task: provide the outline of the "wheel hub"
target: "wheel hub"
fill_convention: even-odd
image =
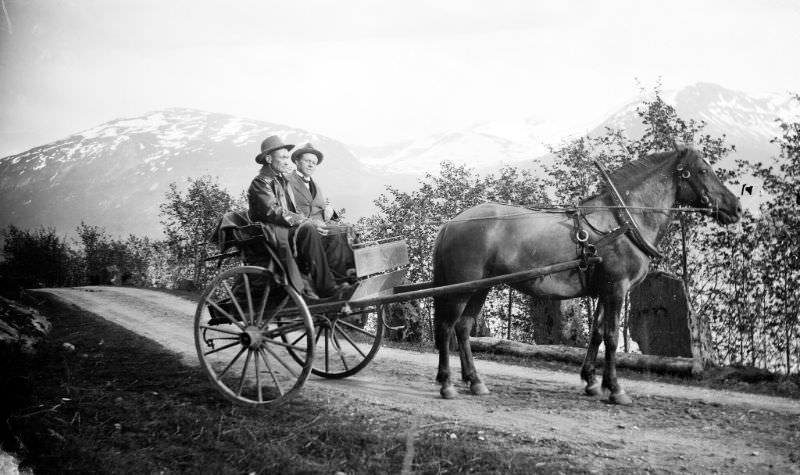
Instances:
[[[262,346],[263,340],[264,340],[262,331],[256,327],[252,326],[248,326],[240,335],[240,341],[242,345],[251,349],[256,349]]]

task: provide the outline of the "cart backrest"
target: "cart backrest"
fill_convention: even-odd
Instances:
[[[353,249],[357,277],[362,277],[384,272],[409,264],[408,249],[405,239],[400,239],[387,242],[379,242],[371,245],[369,244],[362,245]]]

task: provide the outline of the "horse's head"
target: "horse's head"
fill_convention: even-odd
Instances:
[[[684,147],[676,147],[677,158],[674,172],[677,178],[678,186],[676,201],[682,204],[699,208],[705,208],[705,214],[713,217],[722,224],[729,224],[737,222],[741,218],[742,210],[740,200],[722,184],[707,161],[695,149]]]

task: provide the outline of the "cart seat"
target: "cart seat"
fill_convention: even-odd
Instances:
[[[209,241],[217,245],[222,253],[234,248],[239,251],[243,264],[263,267],[270,271],[281,283],[285,278],[297,290],[302,293],[305,284],[294,258],[291,248],[288,235],[288,229],[282,227],[251,221],[246,212],[231,211],[224,214],[220,219]]]

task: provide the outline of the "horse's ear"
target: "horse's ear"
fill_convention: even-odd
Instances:
[[[673,137],[672,141],[674,150],[678,153],[677,154],[679,159],[684,157],[687,153],[689,148],[685,147],[681,147],[675,139]]]

